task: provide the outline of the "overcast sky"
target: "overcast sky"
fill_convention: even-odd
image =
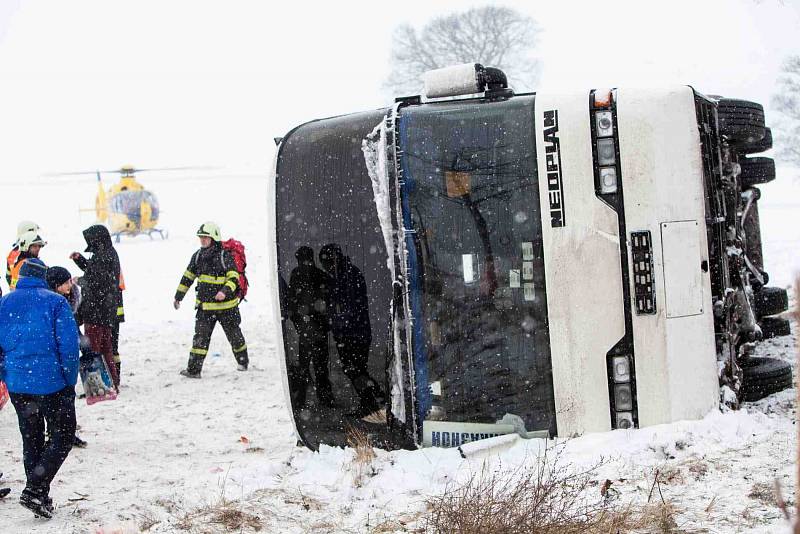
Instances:
[[[272,138],[307,120],[381,106],[388,100],[380,87],[387,74],[392,30],[399,22],[421,25],[431,17],[484,4],[452,1],[359,2],[152,0],[0,0],[0,181],[16,180],[46,172],[136,166],[215,165],[258,172],[269,167],[274,149]],[[533,52],[543,63],[538,90],[674,83],[690,84],[704,92],[769,102],[781,62],[787,55],[800,53],[800,0],[586,1],[530,1],[501,3],[533,16],[541,27],[540,44]]]

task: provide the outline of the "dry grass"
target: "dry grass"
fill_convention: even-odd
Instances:
[[[774,485],[766,483],[755,483],[748,494],[749,498],[771,506],[777,506]]]
[[[243,529],[251,529],[255,531],[260,531],[262,527],[261,520],[258,516],[244,511],[235,503],[230,502],[226,502],[219,505],[212,510],[209,518],[210,522],[216,524],[224,526],[229,531],[239,531]]]
[[[662,498],[643,505],[614,506],[609,501],[611,482],[607,480],[598,490],[593,475],[599,465],[584,471],[576,471],[558,464],[558,454],[551,460],[546,452],[532,467],[522,467],[513,471],[490,471],[485,467],[462,484],[448,486],[443,493],[427,500],[428,513],[420,522],[424,533],[485,534],[520,534],[534,532],[538,534],[610,534],[620,532],[650,532],[666,534],[680,532],[676,519],[677,511],[673,505]],[[653,485],[658,485],[658,473]]]
[[[223,499],[216,503],[199,508],[176,518],[175,527],[181,530],[205,533],[232,532],[258,532],[262,530],[263,524],[260,517],[243,509],[241,503]]]
[[[556,532],[567,534],[585,531],[587,520],[603,510],[581,502],[580,498],[590,487],[590,478],[587,473],[572,473],[555,465],[549,465],[546,459],[537,463],[532,468],[522,467],[511,472],[491,471],[485,466],[460,485],[450,484],[441,495],[428,499],[429,516],[424,520],[425,531],[440,533],[483,534],[495,532],[504,532],[510,534],[533,532],[545,534]]]
[[[377,457],[369,435],[359,429],[352,427],[348,427],[347,432],[347,443],[355,452],[354,462],[364,464],[369,464]]]
[[[348,427],[346,433],[348,446],[352,448],[354,455],[348,466],[353,474],[353,487],[362,487],[367,476],[373,476],[377,473],[373,466],[373,462],[377,457],[369,435],[362,431],[354,427]]]
[[[688,471],[697,482],[702,479],[707,475],[709,468],[707,461],[697,459],[699,460],[694,460],[688,463]]]
[[[140,515],[138,523],[138,527],[140,532],[146,532],[150,530],[154,526],[161,522],[151,513],[147,513],[147,512]]]

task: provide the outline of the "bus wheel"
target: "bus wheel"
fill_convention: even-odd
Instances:
[[[754,157],[752,158],[742,158],[738,161],[741,167],[740,180],[742,188],[770,182],[776,178],[775,162],[772,158],[762,157]]]
[[[737,146],[748,146],[763,140],[766,134],[763,106],[754,102],[743,100],[723,98],[718,101],[719,132],[731,143]]]
[[[771,130],[768,126],[765,130],[765,134],[762,140],[743,144],[737,147],[737,152],[742,155],[760,153],[768,150],[773,147],[773,139]]]
[[[777,287],[764,287],[754,293],[754,299],[753,306],[755,315],[759,318],[778,314],[788,309],[788,296],[785,289]]]
[[[792,387],[792,373],[791,366],[786,362],[773,358],[764,357],[762,358],[753,358],[749,364],[743,367],[743,381],[741,391],[742,399],[749,402],[756,401],[776,392]]]
[[[762,331],[763,339],[768,339],[776,337],[787,336],[791,334],[791,328],[789,320],[779,317],[763,317],[760,322],[759,325]]]

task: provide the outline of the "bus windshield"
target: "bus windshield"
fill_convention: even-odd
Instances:
[[[413,318],[413,349],[418,418],[422,421],[433,417],[456,422],[494,423],[509,413],[521,417],[528,430],[556,430],[547,314],[542,237],[534,135],[534,96],[491,102],[436,103],[402,109],[399,124],[403,184],[401,190],[403,219],[407,234],[411,310]]]

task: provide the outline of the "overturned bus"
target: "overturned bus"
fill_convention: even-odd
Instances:
[[[701,418],[724,399],[733,405],[789,386],[792,370],[772,360],[749,358],[750,349],[761,337],[788,334],[789,322],[773,316],[787,309],[786,292],[769,286],[763,266],[755,186],[774,179],[774,162],[750,155],[769,149],[773,141],[760,104],[704,95],[688,86],[653,89],[595,89],[566,94],[514,94],[500,70],[469,64],[427,73],[425,95],[397,99],[393,107],[313,121],[299,126],[280,139],[269,194],[270,239],[276,250],[270,270],[280,308],[274,311],[287,395],[299,439],[313,450],[321,444],[345,445],[354,432],[362,431],[383,447],[452,446],[498,434],[567,436]]]

